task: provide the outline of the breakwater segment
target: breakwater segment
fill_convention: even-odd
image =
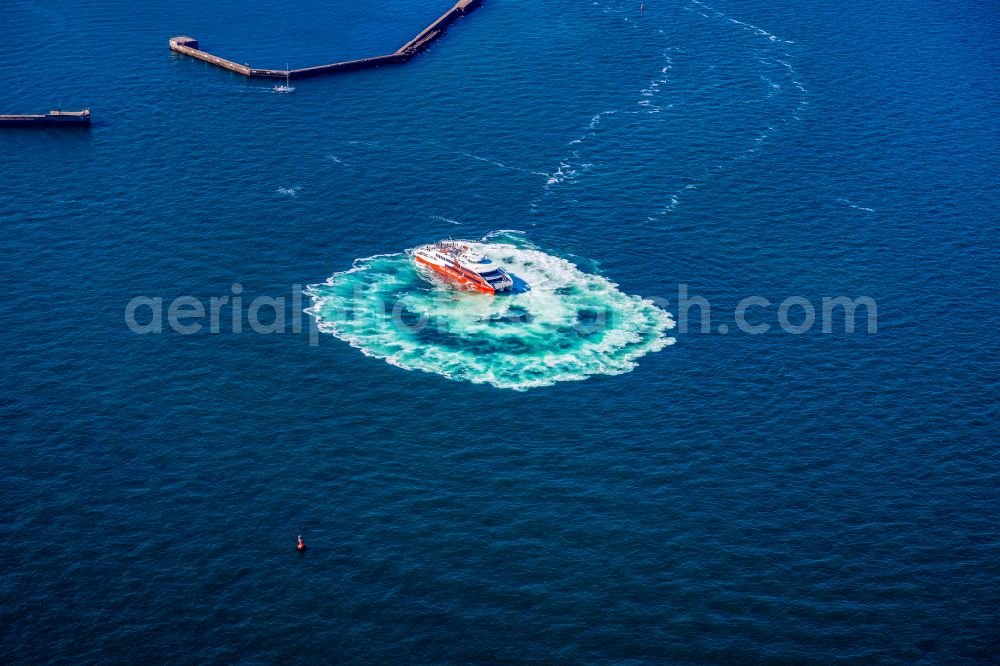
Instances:
[[[408,61],[427,48],[445,32],[448,27],[480,5],[483,0],[461,0],[394,53],[291,70],[254,68],[248,64],[235,62],[207,52],[201,49],[197,39],[184,35],[172,37],[169,41],[170,49],[242,75],[255,78],[286,78],[295,79],[364,70],[387,65],[400,64]]]
[[[31,126],[46,127],[58,126],[63,127],[89,127],[91,123],[90,109],[75,112],[58,110],[53,110],[46,114],[0,115],[0,126],[33,127]]]

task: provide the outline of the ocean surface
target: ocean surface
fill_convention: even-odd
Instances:
[[[293,96],[167,50],[171,35],[193,35],[205,50],[259,67],[294,68],[393,51],[446,9],[450,0],[323,1],[7,0],[0,7],[4,38],[0,114],[91,107],[90,131],[0,130],[0,324],[4,335],[0,369],[0,663],[817,663],[994,664],[1000,649],[1000,362],[999,358],[1000,16],[995,3],[648,0],[522,0],[490,0],[409,65],[297,82]],[[459,293],[416,274],[404,250],[451,236],[495,252],[529,289],[493,299]],[[849,334],[840,308],[824,332],[823,298],[872,299]],[[183,335],[168,324],[168,308],[205,313],[217,298],[217,323]],[[754,299],[742,326],[736,308]]]

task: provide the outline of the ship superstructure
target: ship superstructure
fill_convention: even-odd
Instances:
[[[442,241],[437,243],[421,246],[411,251],[414,261],[471,289],[490,294],[509,290],[514,284],[509,274],[490,259],[472,250],[468,245],[458,241]]]

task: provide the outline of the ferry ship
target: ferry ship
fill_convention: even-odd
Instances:
[[[442,241],[437,243],[421,246],[413,250],[411,254],[415,262],[423,265],[471,289],[490,294],[510,290],[513,285],[510,275],[491,260],[473,251],[466,245],[457,241]]]

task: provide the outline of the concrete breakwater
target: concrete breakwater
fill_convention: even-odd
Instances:
[[[89,108],[77,112],[53,110],[46,114],[0,115],[0,126],[8,126],[29,127],[33,126],[50,127],[56,126],[63,127],[91,127],[91,118]]]
[[[169,41],[170,50],[196,58],[217,66],[249,77],[262,78],[287,78],[295,79],[362,70],[406,62],[425,49],[443,34],[448,27],[480,5],[483,0],[460,0],[453,7],[398,50],[389,54],[292,70],[260,69],[228,60],[201,50],[197,40],[187,36],[174,36]]]

